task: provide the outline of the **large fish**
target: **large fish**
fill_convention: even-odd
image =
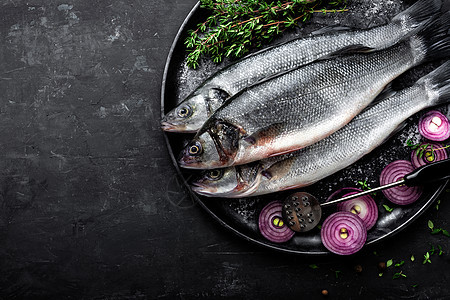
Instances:
[[[289,154],[264,160],[250,164],[222,169],[209,170],[204,177],[193,183],[193,190],[199,194],[212,197],[221,197],[234,198],[259,195],[310,185],[352,164],[381,144],[409,117],[419,111],[429,107],[442,104],[450,101],[450,61],[448,61],[431,73],[417,81],[415,85],[379,102],[366,110],[356,117],[347,125],[327,138],[313,145]]]
[[[334,52],[355,47],[365,47],[375,49],[384,49],[393,45],[412,32],[440,9],[441,0],[420,0],[403,12],[394,17],[389,24],[365,30],[348,31],[331,34],[317,35],[291,41],[251,55],[219,71],[208,79],[180,104],[166,115],[162,121],[162,130],[178,132],[196,132],[213,112],[221,106],[225,100],[247,87],[263,79],[276,74],[308,63]]]
[[[314,62],[247,89],[237,94],[217,110],[205,123],[194,138],[181,153],[180,163],[181,167],[207,169],[242,164],[294,151],[310,145],[328,136],[345,125],[367,106],[384,88],[387,84],[407,70],[427,60],[450,55],[448,31],[450,27],[450,12],[430,23],[408,39],[388,49],[368,54],[352,54]]]

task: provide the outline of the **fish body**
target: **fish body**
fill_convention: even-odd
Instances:
[[[190,144],[182,151],[180,165],[186,168],[195,168],[208,169],[243,164],[294,151],[310,145],[328,136],[345,125],[373,101],[388,83],[407,70],[430,58],[440,55],[446,55],[448,51],[437,51],[446,46],[438,32],[448,31],[448,14],[432,22],[425,28],[405,41],[385,50],[371,53],[347,55],[311,63],[242,91],[219,108],[207,121]]]
[[[162,124],[163,130],[178,132],[197,132],[205,121],[228,99],[244,89],[264,79],[306,64],[333,53],[341,51],[348,51],[354,48],[364,48],[378,50],[390,47],[414,32],[421,25],[439,10],[441,6],[441,0],[421,0],[403,12],[394,17],[391,22],[385,25],[365,30],[339,31],[332,34],[314,35],[304,38],[297,39],[280,45],[269,48],[251,55],[219,71],[209,78],[181,103],[163,117]]]
[[[408,117],[426,108],[450,102],[450,60],[440,67],[420,80],[413,86],[399,92],[388,98],[381,100],[360,114],[344,127],[330,136],[313,145],[289,154],[270,158],[251,164],[210,171],[202,178],[194,183],[193,190],[202,195],[210,196],[235,198],[260,195],[310,185],[352,164],[380,145],[394,133]],[[215,177],[211,178],[212,171],[216,173]]]

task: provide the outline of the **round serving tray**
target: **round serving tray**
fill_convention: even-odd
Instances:
[[[263,196],[238,199],[209,198],[197,195],[190,190],[189,182],[192,178],[199,175],[199,171],[186,170],[179,168],[176,158],[185,144],[193,137],[189,134],[171,133],[164,133],[169,152],[175,168],[193,199],[209,214],[224,227],[246,240],[268,248],[288,253],[315,255],[331,254],[321,243],[320,232],[317,228],[308,233],[296,234],[292,240],[282,244],[275,244],[265,239],[258,230],[258,215],[262,208],[269,202],[275,200],[282,200],[290,194],[299,190],[286,191]],[[410,149],[404,145],[408,138],[418,142],[420,138],[417,128],[417,120],[423,112],[409,119],[405,128],[371,153],[346,169],[336,173],[313,185],[300,190],[308,192],[323,200],[334,191],[342,187],[351,186],[358,186],[358,181],[365,181],[370,185],[374,187],[379,185],[378,176],[383,168],[390,162],[397,159],[410,159]],[[225,61],[219,65],[213,64],[207,60],[203,60],[197,70],[187,68],[185,62],[187,53],[183,43],[189,29],[194,28],[208,13],[197,3],[186,18],[180,28],[170,49],[166,63],[162,82],[161,101],[161,117],[180,102],[204,80],[216,71],[231,62]],[[447,182],[426,187],[421,198],[413,204],[403,207],[392,204],[385,199],[381,192],[374,196],[379,208],[379,218],[375,226],[369,231],[366,246],[380,242],[404,229],[428,208],[443,190]],[[295,32],[286,33],[274,43],[280,42],[301,36],[318,28],[335,23],[340,16],[333,16],[332,18],[322,17]],[[358,16],[354,15],[338,21],[362,28],[381,24],[397,13],[403,8],[399,6],[387,10],[384,15],[386,19],[379,19],[379,14],[368,23],[362,24],[357,24]],[[394,86],[402,87],[412,84],[422,75],[430,71],[430,66],[424,66],[407,73],[394,82]],[[323,220],[334,210],[329,208],[324,210]],[[395,209],[391,212],[387,212],[383,207],[384,203]],[[446,114],[449,110],[446,105],[438,108]]]

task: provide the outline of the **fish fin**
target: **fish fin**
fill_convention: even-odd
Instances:
[[[427,23],[424,27],[419,30],[419,32],[410,39],[411,49],[421,56],[425,53],[425,58],[420,62],[436,60],[450,56],[450,33],[449,35],[450,27],[450,11],[449,11]]]
[[[442,5],[442,0],[419,0],[414,4],[407,9],[397,15],[393,18],[391,22],[396,23],[400,23],[406,27],[413,27],[411,28],[417,27],[432,17],[437,13],[438,13]]]
[[[348,54],[363,53],[369,53],[375,51],[376,49],[362,45],[363,44],[358,44],[354,45],[351,45],[347,46],[328,55],[322,58],[325,59]]]
[[[224,101],[230,97],[230,93],[219,87],[211,87],[209,91],[209,97],[215,99],[219,100]]]
[[[335,26],[329,25],[331,26],[326,26],[315,31],[311,32],[311,35],[319,35],[336,32],[343,31],[349,31],[352,29],[349,27],[339,26]]]
[[[397,92],[392,87],[392,82],[390,82],[376,98],[372,102],[368,107],[370,107],[374,105],[387,98],[394,96]]]
[[[418,83],[422,82],[427,85],[427,82],[431,82],[432,86],[432,91],[431,96],[434,97],[433,101],[433,105],[444,104],[450,102],[450,59],[432,72],[418,80]]]
[[[244,138],[245,139],[243,140],[252,145],[261,145],[265,143],[269,142],[278,135],[280,131],[284,128],[284,123],[280,122],[282,123],[276,123],[263,128]]]
[[[264,176],[268,179],[271,180],[275,180],[283,177],[284,176],[288,174],[294,162],[292,159],[285,159],[277,162],[273,164],[268,168],[263,171],[262,174]]]

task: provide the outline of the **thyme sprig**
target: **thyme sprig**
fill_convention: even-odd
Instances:
[[[184,42],[188,50],[187,65],[193,68],[198,67],[200,56],[209,55],[214,62],[219,63],[226,57],[238,58],[248,53],[251,48],[260,47],[263,43],[271,41],[273,37],[288,29],[308,20],[315,13],[327,14],[346,11],[345,6],[346,0],[333,0],[327,4],[331,9],[322,6],[322,0],[280,0],[276,1],[246,0],[201,0],[201,7],[210,10],[211,14],[204,22],[197,25],[197,29],[188,31],[188,36]]]

